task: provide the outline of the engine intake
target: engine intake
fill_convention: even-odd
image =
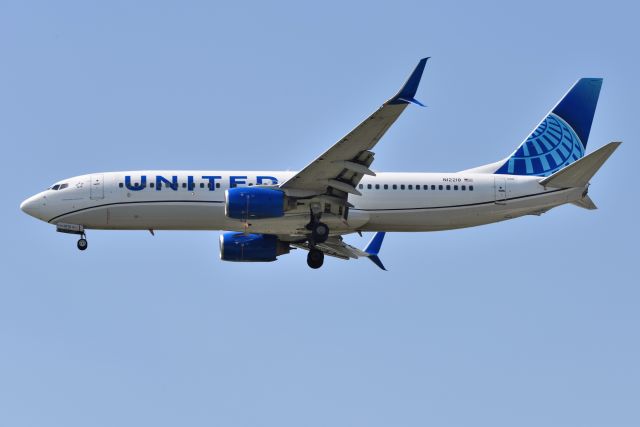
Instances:
[[[284,216],[286,199],[284,192],[274,189],[250,187],[243,187],[241,188],[232,188],[225,191],[225,215],[230,218],[237,219],[254,219],[275,218]]]
[[[246,234],[238,232],[229,232],[220,235],[220,258],[225,261],[246,262],[268,262],[275,261],[277,256],[289,253],[290,249],[288,243],[280,241],[275,235],[253,234]]]

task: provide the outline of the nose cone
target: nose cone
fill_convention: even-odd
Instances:
[[[25,213],[38,219],[45,220],[43,216],[44,198],[39,194],[27,199],[21,203],[20,208]]]

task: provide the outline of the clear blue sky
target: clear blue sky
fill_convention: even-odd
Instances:
[[[0,426],[8,426],[418,426],[640,426],[640,293],[638,277],[638,160],[639,110],[638,10],[630,1],[417,2],[254,2],[5,1],[0,4],[0,160],[4,176],[0,286]],[[592,213],[569,205],[543,215],[473,229],[423,234],[389,234],[380,254],[391,271],[384,273],[368,262],[328,260],[322,270],[310,271],[300,250],[269,264],[237,264],[218,261],[217,232],[89,232],[90,249],[80,254],[73,238],[19,212],[19,202],[61,178],[90,172],[149,168],[204,169],[298,169],[326,149],[397,90],[420,57],[431,56],[418,96],[429,108],[410,107],[377,147],[375,169],[382,171],[455,171],[497,160],[511,152],[578,77],[604,77],[604,84],[589,143],[589,151],[615,139],[626,141],[595,178],[590,193],[601,209]],[[352,236],[347,241],[360,246],[369,239]]]

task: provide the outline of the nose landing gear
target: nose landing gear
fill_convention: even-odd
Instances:
[[[82,251],[86,250],[88,246],[88,243],[86,239],[86,236],[83,234],[79,240],[77,242],[77,248]]]
[[[75,224],[58,223],[56,226],[56,231],[62,233],[79,235],[81,237],[77,242],[77,248],[82,251],[87,250],[88,244],[84,230],[84,226]]]

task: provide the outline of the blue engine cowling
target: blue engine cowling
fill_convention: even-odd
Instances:
[[[253,219],[274,218],[284,216],[285,204],[285,197],[284,192],[275,189],[251,187],[244,187],[240,188],[232,188],[225,191],[225,215],[230,218],[237,219]]]
[[[239,232],[229,232],[220,235],[220,258],[225,261],[250,262],[266,262],[275,261],[277,256],[284,254],[289,253],[289,244],[281,241],[274,235],[254,234],[246,234]]]

